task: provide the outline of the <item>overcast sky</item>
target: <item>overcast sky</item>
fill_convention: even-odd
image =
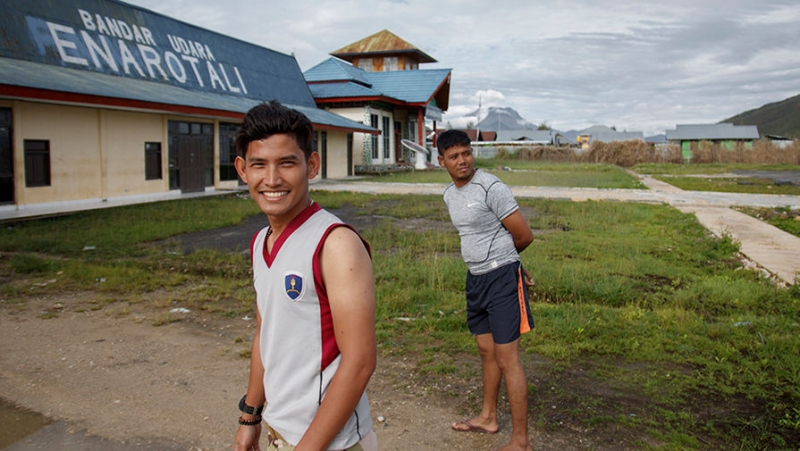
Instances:
[[[646,137],[686,123],[714,123],[744,111],[800,94],[800,2],[796,0],[676,0],[650,1],[608,0],[462,0],[127,0],[132,3],[189,23],[285,53],[294,54],[303,72],[330,57],[329,53],[386,28],[439,61],[420,68],[452,68],[450,107],[443,120],[459,128],[477,119],[464,116],[482,106],[483,115],[489,106],[511,107],[532,124],[544,123],[563,132],[599,124],[616,127],[620,131],[643,131]]]

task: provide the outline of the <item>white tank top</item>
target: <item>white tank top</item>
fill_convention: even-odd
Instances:
[[[319,252],[325,239],[333,228],[345,225],[336,217],[314,203],[295,218],[277,240],[270,254],[266,252],[266,228],[257,233],[251,245],[257,305],[262,319],[260,339],[261,358],[265,369],[264,384],[267,402],[263,415],[266,422],[293,445],[297,444],[305,433],[316,413],[332,378],[339,366],[341,358],[335,339],[328,299],[321,283]],[[373,428],[367,398],[364,392],[357,407],[343,428],[330,445],[328,449],[346,449],[359,441]]]

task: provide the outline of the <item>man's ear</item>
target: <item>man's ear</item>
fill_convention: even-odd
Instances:
[[[442,155],[438,155],[437,157],[438,159],[439,165],[443,167],[444,165],[444,160]]]
[[[237,172],[244,183],[247,183],[246,175],[245,171],[246,163],[244,159],[240,156],[235,157],[234,165],[235,167]]]
[[[312,152],[308,159],[308,179],[310,180],[315,178],[319,172],[321,165],[321,160],[320,156],[318,152]]]

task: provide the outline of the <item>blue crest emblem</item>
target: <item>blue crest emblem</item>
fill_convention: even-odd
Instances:
[[[285,276],[284,284],[286,293],[289,298],[294,301],[298,299],[302,295],[304,287],[303,277],[294,273],[290,273]]]

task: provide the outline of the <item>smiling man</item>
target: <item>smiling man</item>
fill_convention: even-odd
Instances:
[[[257,105],[247,113],[236,139],[237,156],[235,166],[251,195],[269,221],[269,226],[256,233],[251,243],[251,256],[257,302],[257,327],[251,350],[250,374],[247,392],[238,403],[241,413],[233,451],[259,451],[263,419],[267,427],[267,450],[331,450],[376,451],[377,443],[365,390],[376,365],[375,302],[372,264],[368,244],[350,227],[312,201],[309,192],[309,182],[320,170],[320,156],[312,149],[313,127],[305,115],[274,101]]]
[[[533,241],[532,230],[524,218],[510,189],[494,175],[474,169],[471,142],[465,131],[448,130],[438,137],[439,162],[448,172],[453,182],[445,189],[444,198],[453,224],[459,230],[462,257],[468,267],[466,282],[467,320],[469,330],[475,337],[482,361],[483,397],[482,410],[478,415],[458,421],[451,426],[456,432],[477,432],[495,434],[499,429],[497,414],[498,393],[501,379],[505,378],[512,420],[512,434],[508,444],[499,449],[505,451],[530,451],[527,420],[527,384],[520,356],[520,336],[534,328],[525,287],[533,284],[530,274],[522,267],[519,254]]]

